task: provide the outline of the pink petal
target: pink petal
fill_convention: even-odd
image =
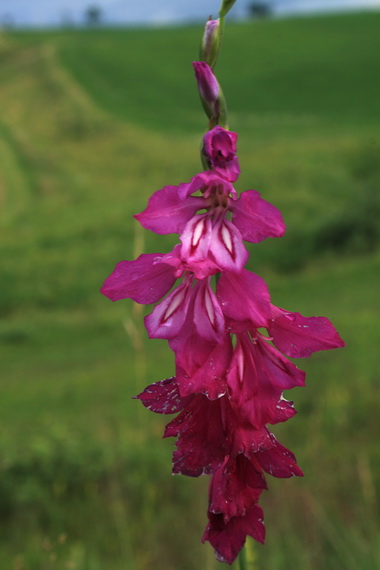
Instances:
[[[169,339],[175,337],[180,331],[185,321],[191,296],[191,289],[188,283],[182,283],[177,287],[159,304],[155,308],[151,314],[145,317],[144,322],[150,338],[156,338]]]
[[[232,271],[241,271],[248,258],[248,253],[243,244],[242,237],[238,229],[227,219],[221,219],[213,226],[212,233],[210,240],[210,250],[216,263],[220,266],[221,269]]]
[[[268,288],[263,279],[247,270],[243,269],[239,274],[227,272],[222,274],[217,285],[217,295],[221,304],[223,312],[225,315],[237,321],[249,321],[254,328],[262,327],[266,327],[271,316],[270,299]]]
[[[259,374],[263,381],[267,381],[283,390],[290,389],[296,386],[305,386],[305,373],[299,369],[291,362],[287,359],[278,351],[260,337],[257,337],[255,347],[255,359]]]
[[[215,343],[205,342],[196,332],[187,337],[187,339],[177,347],[176,356],[176,368],[177,380],[181,395],[185,396],[196,393],[204,394],[211,400],[217,399],[227,393],[226,376],[226,372],[229,365],[232,354],[232,343],[229,335],[225,335],[221,342]]]
[[[157,191],[150,197],[147,208],[141,213],[134,216],[141,224],[145,228],[159,234],[181,233],[189,219],[193,216],[197,210],[205,207],[203,197],[189,197],[184,200],[178,197],[178,187],[174,186],[166,186]]]
[[[231,402],[235,407],[242,420],[247,421],[254,427],[258,429],[269,423],[274,424],[288,419],[296,413],[291,402],[288,402],[282,398],[282,389],[270,382],[265,375],[260,374],[260,370],[256,366],[254,351],[254,347],[250,341],[245,342],[243,337],[238,337],[233,356],[227,375],[227,380]]]
[[[181,255],[182,260],[186,263],[192,263],[199,260],[204,260],[208,258],[208,254],[212,232],[212,223],[208,214],[203,214],[192,217],[187,224],[180,238],[181,242],[182,242]]]
[[[209,197],[212,192],[217,190],[225,196],[229,196],[230,195],[236,197],[236,191],[231,183],[214,170],[209,170],[200,173],[193,177],[190,183],[184,183],[179,185],[178,189],[178,193],[181,199],[185,199],[189,195],[201,190],[206,200]]]
[[[216,164],[220,161],[224,162],[232,159],[236,154],[236,145],[238,136],[236,132],[229,131],[219,126],[217,126],[205,133],[203,140],[204,145],[203,149],[206,156]]]
[[[333,349],[339,347],[343,347],[345,344],[332,324],[326,317],[305,317],[298,313],[285,311],[279,308],[272,306],[273,312],[273,318],[268,327],[268,331],[276,347],[288,356],[293,358],[310,356],[314,351]]]
[[[232,211],[232,221],[241,233],[244,240],[253,243],[257,243],[268,237],[281,237],[285,231],[285,225],[281,214],[278,209],[261,198],[259,192],[252,190],[248,190],[240,194],[239,200],[231,201],[230,207]]]
[[[142,254],[136,260],[130,261],[122,261],[117,264],[113,272],[105,281],[101,289],[101,293],[109,298],[113,301],[126,298],[131,298],[136,302],[142,304],[148,304],[155,303],[168,292],[176,280],[173,268],[162,261],[164,255],[158,254]]]
[[[199,280],[205,279],[207,277],[211,276],[220,271],[219,267],[214,262],[209,259],[205,259],[197,260],[199,259],[185,261],[180,258],[182,245],[178,243],[171,252],[162,256],[162,262],[174,267],[175,271],[174,275],[178,278],[183,276],[186,271],[193,273],[195,278]]]
[[[134,398],[140,399],[144,406],[148,409],[156,413],[165,414],[173,414],[181,411],[189,400],[180,396],[175,376],[149,385],[146,389]]]
[[[194,274],[194,277],[199,280],[202,280],[215,274],[221,270],[216,263],[209,259],[202,259],[200,260],[188,260],[183,262],[182,267],[186,270]]]
[[[239,176],[240,172],[240,167],[239,162],[236,156],[230,160],[224,167],[216,165],[214,168],[220,174],[225,177],[228,181],[232,182],[236,181]]]

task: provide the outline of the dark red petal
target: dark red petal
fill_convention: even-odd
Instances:
[[[213,400],[218,398],[227,393],[226,375],[226,371],[230,363],[232,352],[232,346],[230,336],[226,334],[220,343],[209,343],[200,338],[197,333],[188,336],[182,343],[178,345],[176,353],[176,369],[177,377],[180,393],[184,396],[195,393],[205,394],[209,399]]]
[[[156,413],[165,414],[171,414],[180,412],[184,407],[188,401],[188,398],[184,398],[180,396],[175,376],[152,384],[145,388],[146,389],[134,398],[140,399],[143,405],[148,409]]]
[[[168,424],[163,437],[178,436],[177,449],[173,455],[173,473],[179,473],[189,476],[196,477],[202,474],[209,474],[215,471],[222,462],[225,456],[225,439],[220,407],[220,400],[210,401],[204,396],[199,395],[191,398],[190,402],[177,418]]]
[[[232,564],[243,547],[246,539],[247,534],[259,542],[263,543],[265,539],[265,528],[263,522],[263,511],[258,505],[254,505],[246,514],[245,516],[232,518],[228,523],[224,522],[222,514],[214,514],[209,512],[209,523],[202,538],[202,542],[209,541],[215,549],[217,558],[220,561]]]
[[[278,442],[273,435],[271,435],[274,446],[271,449],[260,451],[255,455],[257,459],[264,471],[275,477],[282,478],[288,478],[294,476],[303,476],[303,473],[296,463],[296,459],[293,453]]]
[[[267,488],[265,480],[261,470],[257,470],[252,462],[241,454],[234,458],[227,458],[222,466],[213,474],[210,486],[210,503],[209,510],[213,513],[219,513],[223,514],[225,523],[233,517],[240,516],[244,516],[251,507],[258,502],[262,490]]]
[[[229,429],[229,433],[228,450],[229,454],[235,457],[239,454],[243,454],[250,459],[252,459],[258,451],[270,449],[273,445],[270,432],[266,427],[264,427],[257,429],[248,422],[241,421],[238,407],[232,417],[228,417]]]

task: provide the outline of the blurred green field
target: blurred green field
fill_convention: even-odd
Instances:
[[[173,441],[160,439],[165,420],[144,410],[132,397],[147,384],[173,374],[172,356],[164,341],[147,341],[140,310],[127,301],[113,304],[97,292],[117,261],[134,257],[137,251],[167,251],[176,237],[140,233],[131,215],[143,209],[150,194],[161,186],[189,180],[200,169],[199,146],[205,124],[194,83],[191,61],[197,57],[201,26],[183,28],[159,29],[78,30],[0,33],[1,90],[0,149],[0,221],[1,225],[0,358],[2,364],[0,410],[0,568],[7,570],[182,570],[222,568],[208,545],[200,545],[207,509],[207,481],[170,477]],[[254,545],[255,570],[374,570],[380,567],[379,510],[380,457],[378,413],[380,400],[378,349],[380,339],[378,282],[380,274],[380,83],[379,79],[380,13],[229,24],[218,71],[230,107],[230,127],[239,132],[239,154],[242,172],[236,189],[254,188],[282,210],[289,230],[284,238],[253,246],[250,267],[269,283],[274,304],[309,315],[325,315],[331,318],[348,344],[344,350],[318,354],[298,364],[308,372],[308,388],[290,393],[299,413],[291,422],[273,428],[282,443],[294,451],[306,476],[303,480],[269,481],[270,491],[263,499],[267,530],[267,546]]]

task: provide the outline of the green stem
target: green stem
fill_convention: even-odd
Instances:
[[[217,63],[221,49],[221,47],[223,39],[225,23],[225,14],[222,13],[222,5],[219,11],[219,39],[217,55],[215,61],[213,68],[214,69]]]
[[[240,570],[248,570],[248,567],[246,553],[246,549],[247,548],[243,547],[239,554],[238,558],[239,562],[239,566]]]
[[[222,0],[221,5],[219,9],[219,29],[220,37],[218,55],[220,50],[220,49],[223,37],[225,21],[225,17],[229,11],[233,6],[235,4],[236,0]]]

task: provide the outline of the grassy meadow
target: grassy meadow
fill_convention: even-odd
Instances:
[[[187,181],[200,170],[199,146],[206,122],[199,103],[191,63],[196,58],[202,26],[182,28],[0,32],[0,219],[1,237],[0,338],[0,568],[6,570],[216,570],[224,567],[215,561],[211,546],[199,544],[206,521],[208,480],[170,476],[173,441],[160,439],[166,419],[149,412],[131,398],[149,383],[173,375],[172,356],[164,341],[148,341],[142,325],[143,310],[127,301],[114,304],[99,294],[99,288],[116,263],[142,252],[167,251],[177,238],[140,232],[131,215],[144,209],[149,194],[164,185]],[[379,421],[380,388],[378,348],[380,341],[378,280],[380,275],[380,83],[379,78],[380,12],[349,15],[228,24],[218,72],[227,99],[231,129],[239,132],[239,155],[242,173],[235,187],[240,191],[253,187],[282,210],[289,230],[284,238],[252,246],[250,267],[268,282],[274,304],[306,315],[328,315],[348,344],[344,350],[319,353],[298,365],[308,372],[308,388],[287,393],[300,413],[291,421],[273,428],[280,441],[295,452],[305,478],[269,482],[270,491],[262,499],[268,536],[265,547],[250,544],[251,570],[372,570],[380,568],[379,505],[380,472]]]

